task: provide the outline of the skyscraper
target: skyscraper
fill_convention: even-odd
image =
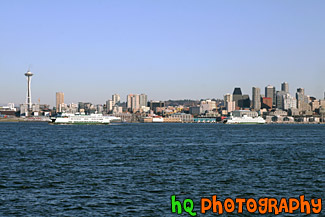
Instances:
[[[138,111],[140,107],[140,95],[138,94],[134,94],[134,96],[132,98],[132,105],[131,107],[132,111]]]
[[[233,95],[232,95],[228,93],[225,95],[224,96],[224,104],[228,113],[234,111],[235,109],[235,102],[233,100]]]
[[[235,106],[236,108],[241,106],[239,106],[239,101],[242,100],[242,93],[241,88],[237,87],[236,87],[233,92],[233,101],[235,101]]]
[[[276,94],[275,87],[270,85],[269,84],[266,88],[265,86],[265,97],[273,99],[272,100],[272,105],[275,106],[276,104]]]
[[[297,93],[299,93],[303,95],[304,95],[304,88],[298,88],[297,91]]]
[[[129,111],[133,111],[134,112],[139,110],[140,108],[140,95],[138,94],[131,94],[127,95],[127,107]]]
[[[126,102],[127,106],[127,109],[130,110],[132,105],[132,100],[133,94],[128,94],[126,98],[127,98]]]
[[[62,107],[64,103],[64,93],[62,92],[56,92],[56,112],[62,112]]]
[[[309,105],[308,98],[304,93],[304,88],[298,88],[297,90],[296,97],[297,103],[297,107],[299,110],[300,111],[306,111],[311,109],[311,106]]]
[[[294,109],[298,108],[297,107],[297,105],[296,98],[292,97],[289,93],[285,93],[282,97],[283,97],[283,110]]]
[[[289,93],[289,84],[287,82],[283,82],[281,85],[281,91],[286,92],[284,93]]]
[[[106,112],[109,113],[113,110],[114,103],[113,100],[107,100],[106,103]]]
[[[114,105],[117,105],[115,104],[119,105],[120,103],[120,95],[119,94],[116,94],[112,95],[112,100]]]
[[[252,90],[252,108],[256,111],[260,110],[261,106],[261,99],[260,92],[260,88],[256,87],[253,87]]]
[[[284,108],[284,101],[283,103],[284,98],[282,97],[287,93],[283,91],[277,91],[276,96],[276,108],[283,110]]]
[[[138,97],[140,97],[139,99],[140,109],[142,106],[146,107],[148,102],[147,99],[147,95],[146,94],[142,94]]]

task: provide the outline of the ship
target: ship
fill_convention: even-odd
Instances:
[[[120,117],[110,116],[104,116],[101,114],[93,114],[87,115],[78,113],[74,114],[71,114],[63,113],[61,114],[57,114],[56,116],[52,117],[51,118],[50,124],[84,124],[88,125],[93,124],[100,124],[107,125],[114,121],[114,122],[121,121]]]
[[[233,111],[231,115],[228,118],[224,119],[224,123],[227,124],[265,124],[266,122],[262,117],[258,116],[257,112],[243,110],[239,110],[237,111]]]

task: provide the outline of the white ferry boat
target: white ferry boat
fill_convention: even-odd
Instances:
[[[262,117],[258,116],[257,112],[248,111],[244,110],[237,110],[239,111],[234,111],[229,117],[224,120],[224,123],[227,124],[265,124],[266,122]]]
[[[64,113],[59,115],[58,115],[55,117],[51,117],[51,119],[50,123],[53,124],[107,124],[105,125],[110,124],[111,121],[118,121],[122,120],[118,117],[112,116],[104,116],[101,114],[94,114],[86,115],[77,113],[75,114],[68,114]]]
[[[225,122],[223,123],[230,124],[265,124],[265,120],[261,117],[249,117],[245,115],[242,117],[236,117],[230,116],[229,118],[225,119]]]

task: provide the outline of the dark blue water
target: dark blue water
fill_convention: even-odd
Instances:
[[[209,124],[127,124],[104,126],[55,126],[42,123],[0,123],[0,216],[178,216],[171,213],[170,196],[175,194],[177,199],[192,198],[195,202],[194,211],[199,212],[200,198],[215,195],[220,199],[242,197],[246,198],[273,197],[297,197],[304,194],[306,199],[317,198],[325,198],[325,125],[282,125],[240,126]],[[242,216],[251,216],[246,211]]]

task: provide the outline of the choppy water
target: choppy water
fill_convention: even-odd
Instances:
[[[302,194],[306,195],[306,199],[315,198],[325,198],[325,125],[285,125],[239,126],[208,124],[127,124],[104,126],[55,126],[44,123],[0,123],[0,216],[142,216],[178,216],[171,213],[170,196],[176,194],[178,199],[190,198],[195,201],[194,211],[199,211],[199,202],[201,197],[209,197],[216,194],[220,199],[242,197],[277,197],[297,197]]]

